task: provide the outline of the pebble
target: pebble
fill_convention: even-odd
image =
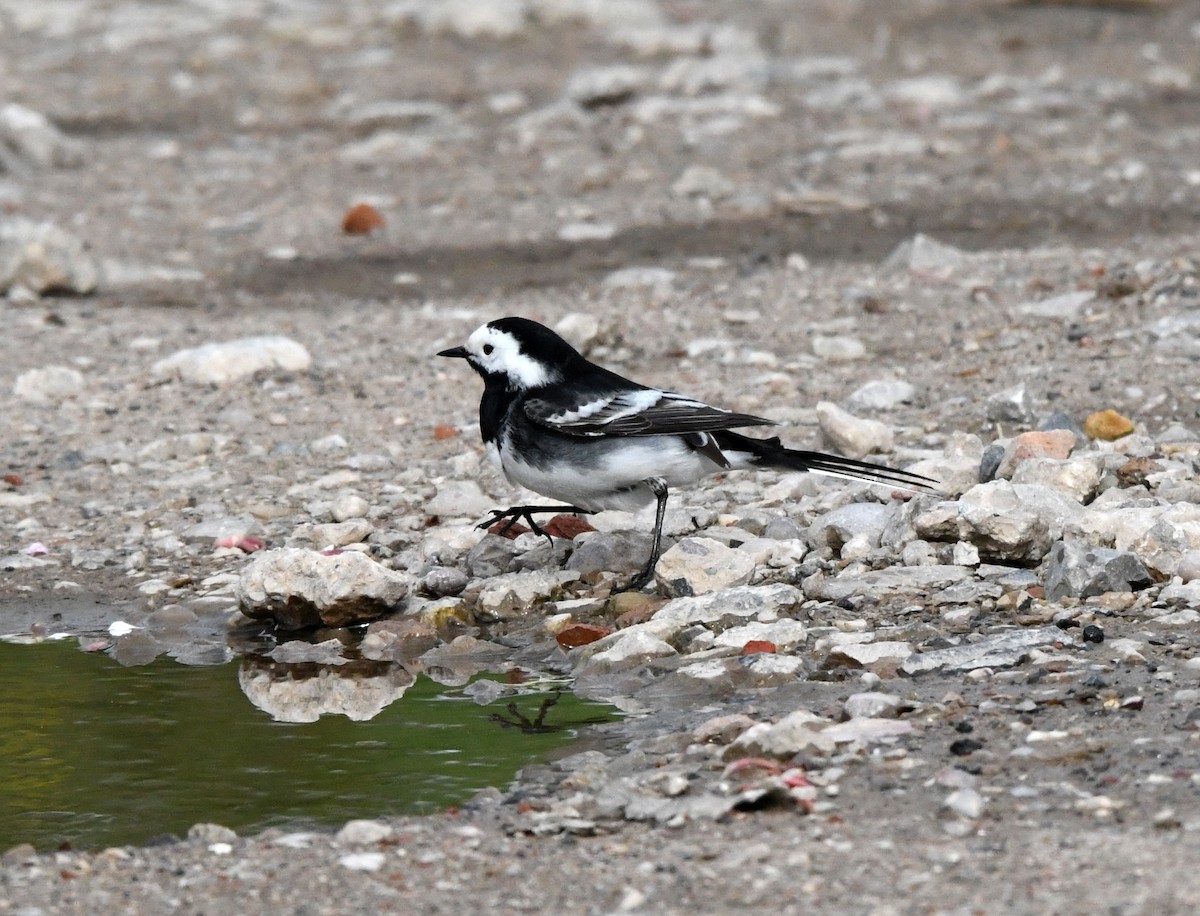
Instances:
[[[1085,433],[1089,438],[1106,441],[1113,441],[1124,437],[1134,432],[1134,425],[1130,419],[1110,409],[1095,412],[1088,416],[1084,422],[1083,427]]]
[[[18,161],[32,169],[69,168],[84,164],[86,147],[82,142],[66,135],[43,114],[16,103],[9,103],[0,108],[0,146],[13,154]],[[12,158],[6,162],[12,164]]]
[[[1089,289],[1067,293],[1039,301],[1022,303],[1015,307],[1016,313],[1037,317],[1068,321],[1077,317],[1083,306],[1095,299],[1095,293]]]
[[[594,108],[622,103],[644,89],[647,81],[647,72],[641,68],[627,65],[618,64],[577,70],[568,80],[565,91],[567,97],[585,108]]]
[[[829,361],[849,361],[861,359],[866,355],[866,347],[861,341],[854,337],[842,336],[824,336],[818,335],[813,338],[812,347],[814,354],[820,358]]]
[[[994,480],[974,486],[960,497],[958,514],[965,527],[966,538],[978,548],[981,556],[989,561],[1006,563],[1041,560],[1056,541],[1060,540],[1065,528],[1082,520],[1085,510],[1069,496],[1048,487],[1029,484],[1014,484],[1004,480]]]
[[[344,522],[348,520],[365,518],[370,508],[369,502],[357,494],[342,494],[334,499],[330,507],[330,512],[335,522]]]
[[[915,387],[907,381],[894,379],[881,379],[868,382],[857,389],[849,396],[847,403],[851,408],[859,410],[886,410],[914,400],[916,393]]]
[[[475,519],[485,515],[495,506],[495,501],[484,494],[478,483],[473,480],[449,480],[438,484],[436,495],[426,503],[424,510],[430,517]]]
[[[478,597],[478,606],[481,612],[499,619],[505,619],[531,612],[560,595],[564,585],[578,579],[578,573],[568,570],[540,570],[507,573],[495,576],[487,580]]]
[[[816,405],[817,418],[821,432],[826,444],[847,457],[861,459],[872,453],[891,451],[894,437],[891,427],[877,420],[856,417],[831,402],[823,401]]]
[[[313,551],[296,548],[282,548],[259,553],[242,572],[236,587],[236,597],[242,613],[252,618],[272,620],[283,629],[298,629],[321,624],[336,627],[375,619],[399,607],[410,591],[410,578],[405,574],[385,568],[361,553],[351,552],[328,556]]]
[[[931,671],[943,670],[954,671],[971,671],[976,669],[1009,667],[1020,662],[1032,649],[1055,644],[1069,638],[1059,628],[1051,626],[1003,632],[986,637],[976,642],[912,655],[901,662],[900,671],[911,676]]]
[[[85,295],[95,292],[99,283],[99,268],[81,240],[55,224],[11,217],[0,221],[0,291],[8,291],[11,300],[17,291],[36,296],[58,293]]]
[[[388,839],[395,833],[394,828],[387,824],[380,821],[361,819],[348,821],[335,835],[334,841],[340,845],[372,845]]]
[[[243,379],[262,371],[300,372],[309,368],[312,362],[309,352],[302,344],[283,336],[261,336],[204,345],[179,351],[155,363],[151,369],[151,374],[158,379],[178,378],[189,384],[223,384]]]
[[[893,718],[898,715],[901,699],[893,694],[878,692],[863,692],[854,694],[847,698],[843,705],[843,712],[847,718]]]
[[[13,386],[13,393],[17,398],[31,403],[42,404],[57,403],[79,395],[84,390],[85,382],[83,374],[74,368],[63,366],[48,366],[28,370],[17,376]]]
[[[1135,591],[1151,584],[1153,580],[1145,565],[1131,552],[1109,548],[1093,547],[1074,541],[1060,541],[1052,547],[1046,559],[1044,578],[1046,599],[1056,602],[1064,597],[1085,598],[1117,591]]]
[[[670,597],[678,597],[707,594],[729,588],[748,584],[756,569],[754,558],[749,553],[731,548],[709,538],[692,537],[682,539],[662,555],[654,569],[655,580],[662,591]]]
[[[880,267],[885,271],[905,269],[915,272],[927,272],[950,271],[960,266],[966,257],[966,253],[961,250],[919,232],[913,238],[901,243],[884,261]]]

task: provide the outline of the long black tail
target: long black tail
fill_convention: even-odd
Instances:
[[[880,484],[896,486],[921,492],[940,492],[939,482],[925,476],[854,459],[819,452],[791,449],[783,446],[779,438],[757,439],[726,430],[714,434],[716,441],[722,450],[748,452],[756,456],[759,465],[776,469],[809,472]]]

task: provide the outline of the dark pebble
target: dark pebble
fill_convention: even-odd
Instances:
[[[993,444],[984,451],[981,460],[979,472],[979,482],[984,483],[989,482],[994,479],[996,473],[1004,457],[1006,449],[1003,445]]]
[[[1102,643],[1104,640],[1104,632],[1101,627],[1094,625],[1089,625],[1084,627],[1082,635],[1085,642],[1096,643]]]
[[[962,738],[951,743],[949,750],[952,755],[959,756],[967,756],[974,752],[983,748],[983,743],[977,740],[969,738]]]

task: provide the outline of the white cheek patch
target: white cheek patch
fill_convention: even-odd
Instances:
[[[515,345],[512,353],[506,353],[500,361],[499,371],[506,372],[514,386],[520,388],[536,388],[557,380],[558,374],[550,371],[546,365],[533,359],[527,355],[516,351]]]

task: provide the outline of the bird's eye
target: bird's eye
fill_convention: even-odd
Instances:
[[[490,344],[484,344],[482,348],[482,352],[486,355],[491,355],[494,350],[494,345]]]

